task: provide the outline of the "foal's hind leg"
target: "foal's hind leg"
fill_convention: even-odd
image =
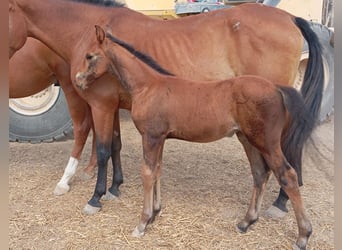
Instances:
[[[285,216],[288,212],[286,205],[289,199],[289,198],[285,191],[281,188],[280,187],[278,196],[277,198],[270,207],[266,210],[265,214],[270,217],[275,218],[281,218]],[[301,171],[302,171],[300,167],[295,169],[299,180],[298,182],[300,187],[301,186],[303,185]]]
[[[268,165],[274,173],[281,187],[287,194],[292,204],[293,209],[295,214],[299,230],[299,234],[296,243],[296,247],[300,249],[306,249],[307,242],[312,232],[312,226],[305,213],[303,203],[299,189],[298,181],[296,172],[290,165],[285,158],[281,151],[280,145],[278,149],[274,149],[271,153],[263,155]]]
[[[253,189],[251,201],[247,212],[243,220],[237,224],[238,229],[242,232],[246,232],[249,226],[254,223],[258,219],[260,211],[262,201],[265,188],[271,172],[258,150],[248,142],[245,136],[240,133],[237,133],[238,138],[244,147],[246,153],[251,166],[251,170],[253,177],[254,184]]]
[[[113,171],[112,184],[111,186],[106,193],[102,198],[102,199],[107,200],[111,200],[117,198],[120,194],[119,187],[123,182],[123,175],[122,171],[120,154],[122,146],[121,139],[120,126],[119,113],[119,109],[117,109],[114,116],[113,132],[112,147],[112,159]]]

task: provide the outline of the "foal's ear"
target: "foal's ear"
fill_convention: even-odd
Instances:
[[[9,11],[14,11],[15,9],[15,4],[13,0],[9,0]]]
[[[105,38],[105,32],[99,25],[95,25],[96,30],[96,34],[98,42],[101,44],[102,44]]]

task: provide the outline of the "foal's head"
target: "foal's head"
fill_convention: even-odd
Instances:
[[[84,89],[96,79],[102,76],[104,73],[109,72],[113,74],[123,83],[125,83],[124,79],[127,74],[126,68],[134,68],[135,63],[133,66],[133,61],[139,61],[160,74],[167,75],[173,75],[173,74],[161,67],[152,57],[137,50],[131,45],[113,36],[109,33],[107,33],[99,26],[95,24],[96,32],[96,40],[95,44],[87,45],[87,53],[85,53],[85,57],[81,57],[82,62],[76,65],[81,65],[82,69],[76,70],[76,85],[82,89]],[[140,71],[135,69],[130,70],[134,72]]]
[[[82,89],[86,89],[92,82],[99,78],[109,70],[111,64],[110,60],[106,57],[105,52],[107,40],[105,39],[106,35],[103,29],[96,25],[96,37],[97,39],[95,43],[90,45],[89,48],[81,60],[82,62],[77,71],[75,81],[76,81],[76,85]]]
[[[23,15],[15,0],[9,0],[9,58],[11,58],[15,52],[21,48],[25,43],[27,38],[27,28],[24,16]]]

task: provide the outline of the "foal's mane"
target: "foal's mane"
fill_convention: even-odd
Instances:
[[[127,6],[123,3],[119,2],[115,0],[72,0],[70,1],[76,2],[92,4],[93,5],[97,5],[107,7],[123,7]]]
[[[112,41],[113,42],[119,45],[124,48],[128,51],[147,65],[149,66],[158,72],[164,75],[168,75],[173,76],[175,75],[171,73],[160,66],[152,57],[137,50],[132,46],[117,38],[108,33],[106,33],[106,37]]]

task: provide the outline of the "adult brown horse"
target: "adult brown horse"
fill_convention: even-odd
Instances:
[[[302,32],[309,45],[310,54],[302,88],[304,100],[313,117],[317,117],[322,97],[323,85],[323,70],[320,47],[314,33],[305,21],[297,22],[294,16],[281,10],[259,4],[243,4],[236,7],[173,20],[163,21],[151,18],[127,8],[108,8],[75,2],[48,0],[44,1],[36,0],[10,0],[9,10],[10,26],[10,45],[11,51],[17,50],[29,35],[43,42],[71,65],[71,74],[76,75],[72,67],[80,62],[85,47],[95,40],[90,35],[94,24],[108,25],[113,33],[131,44],[137,49],[151,55],[165,68],[178,75],[196,80],[225,79],[236,75],[249,74],[259,75],[283,85],[291,85],[295,77],[300,57],[303,41]],[[94,213],[101,208],[100,198],[106,191],[107,164],[113,147],[120,148],[118,122],[113,113],[120,107],[130,107],[130,98],[126,91],[117,84],[112,84],[106,80],[116,81],[112,76],[104,75],[91,91],[77,92],[91,107],[97,140],[98,178],[93,196],[86,207],[88,213]],[[274,204],[277,208],[286,212],[287,194],[281,190],[280,194]],[[301,162],[291,163],[296,169],[300,186],[302,185]],[[292,154],[301,156],[300,152],[284,150],[286,155]],[[300,159],[300,157],[286,157],[293,159]]]
[[[21,98],[35,94],[49,87],[51,83],[58,80],[65,94],[69,110],[73,123],[74,138],[75,140],[67,166],[61,179],[56,186],[53,194],[61,195],[69,191],[70,187],[69,184],[70,180],[76,171],[79,160],[90,130],[92,127],[92,119],[89,105],[77,94],[71,83],[70,76],[70,66],[61,58],[42,43],[35,39],[29,38],[25,44],[9,61],[9,98]],[[96,156],[95,139],[93,143],[92,151],[89,163],[83,170],[82,174],[83,178],[92,178],[96,164]]]
[[[81,179],[87,179],[92,178],[96,165],[96,144],[90,108],[87,104],[76,92],[71,84],[70,75],[70,66],[63,59],[42,43],[35,39],[29,38],[25,45],[20,50],[16,55],[12,56],[16,50],[10,50],[9,73],[9,98],[20,98],[29,96],[45,89],[53,82],[58,81],[65,94],[73,125],[74,138],[75,142],[68,163],[60,180],[57,184],[54,190],[54,195],[62,195],[69,191],[70,187],[70,181],[76,172],[80,157],[91,127],[93,130],[93,138],[91,156],[88,164],[81,173]],[[123,176],[120,161],[120,150],[117,151],[112,154],[116,157],[114,169],[116,174],[114,179],[112,191],[116,196],[120,193],[116,190],[123,181]],[[109,6],[123,6],[123,4],[99,0],[94,1]],[[93,0],[84,0],[87,2],[93,2]],[[120,146],[115,147],[120,149]]]
[[[305,106],[301,96],[295,89],[274,84],[260,77],[254,76],[241,76],[227,80],[213,81],[209,82],[187,80],[174,76],[159,66],[148,56],[138,51],[133,47],[105,32],[101,27],[96,26],[98,47],[92,48],[84,55],[84,62],[76,76],[76,84],[83,89],[106,72],[110,72],[118,78],[123,86],[130,94],[132,98],[132,118],[136,127],[142,136],[143,156],[142,176],[144,191],[144,198],[143,209],[140,222],[133,232],[133,236],[143,236],[148,224],[161,209],[160,177],[161,177],[163,147],[166,139],[172,138],[201,143],[213,141],[236,134],[242,144],[249,159],[254,182],[251,202],[244,218],[237,226],[244,233],[258,218],[263,195],[267,181],[272,170],[280,185],[290,198],[298,224],[299,234],[295,245],[301,249],[305,249],[312,230],[311,224],[306,215],[299,189],[297,174],[289,162],[295,162],[295,159],[287,159],[282,150],[285,147],[302,152],[303,147],[299,147],[307,140],[314,127],[314,121]],[[282,138],[286,134],[292,138],[284,143]]]

